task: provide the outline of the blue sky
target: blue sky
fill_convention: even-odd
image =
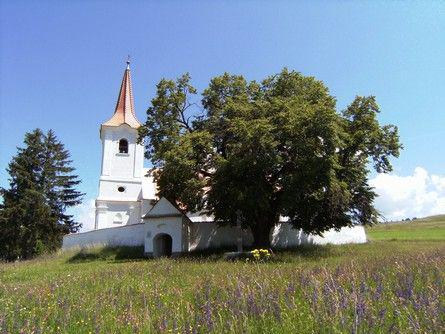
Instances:
[[[259,80],[286,67],[323,80],[338,101],[338,108],[342,109],[357,95],[376,95],[382,111],[380,122],[397,124],[405,148],[394,164],[393,181],[404,185],[411,180],[424,180],[425,198],[434,198],[434,209],[421,208],[417,212],[405,211],[399,215],[435,213],[445,208],[445,2],[408,2],[262,1],[166,1],[162,2],[134,1],[38,1],[0,1],[0,186],[7,185],[6,166],[22,141],[24,133],[34,128],[53,129],[71,152],[75,167],[83,182],[81,187],[88,201],[97,195],[100,155],[99,125],[113,113],[127,54],[131,54],[133,87],[137,115],[142,122],[145,118],[145,111],[155,91],[155,85],[162,77],[174,78],[187,71],[191,73],[195,86],[202,90],[211,78],[226,71],[241,74],[247,78]],[[389,181],[373,174],[373,183],[382,195],[380,205],[404,196],[410,191],[412,203],[401,201],[400,207],[419,205],[418,184],[403,192],[398,186],[397,192],[386,199]],[[387,212],[390,217],[398,214]]]

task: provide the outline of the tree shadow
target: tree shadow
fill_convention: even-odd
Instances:
[[[225,253],[230,252],[236,251],[236,247],[232,247],[226,246],[228,247],[210,248],[202,250],[194,250],[187,253],[181,254],[180,258],[191,260],[201,261],[214,262],[218,261],[222,259]]]
[[[144,246],[121,246],[119,247],[85,248],[81,249],[67,260],[67,263],[80,263],[97,261],[118,262],[123,262],[143,260],[151,261],[144,255]],[[299,259],[309,259],[314,261],[325,258],[336,256],[336,251],[334,246],[330,245],[318,245],[313,244],[309,245],[304,245],[283,249],[272,249],[273,256],[271,262],[291,262]],[[212,248],[201,250],[196,250],[174,257],[178,260],[184,260],[204,262],[214,262],[223,260],[225,253],[236,251],[236,247],[221,247],[219,248]],[[244,249],[248,252],[250,248]]]
[[[310,244],[306,245],[302,245],[284,249],[285,248],[275,249],[274,251],[276,260],[280,262],[288,262],[295,259],[297,257],[310,260],[318,260],[336,256],[337,254],[335,246],[331,245],[325,245]]]
[[[81,249],[75,254],[67,260],[67,263],[77,263],[97,261],[124,262],[129,261],[140,260],[145,259],[144,254],[144,246],[121,246],[119,247],[113,247],[91,248],[85,248]]]

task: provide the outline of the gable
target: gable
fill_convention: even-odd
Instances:
[[[164,197],[162,197],[143,218],[167,217],[172,217],[177,216],[181,217],[184,216],[173,204]]]

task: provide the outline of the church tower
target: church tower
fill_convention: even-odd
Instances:
[[[142,184],[144,151],[143,145],[137,143],[138,129],[141,125],[135,115],[129,63],[127,60],[127,66],[124,73],[116,106],[113,116],[100,126],[100,136],[102,143],[102,161],[101,174],[99,182],[99,194],[96,201],[95,229],[114,227],[131,224],[141,223]]]

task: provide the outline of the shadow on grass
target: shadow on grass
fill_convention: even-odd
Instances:
[[[327,245],[303,245],[285,249],[272,249],[273,259],[272,257],[272,262],[292,262],[299,258],[314,260],[331,257],[337,255],[335,246]],[[226,252],[232,252],[236,251],[236,248],[223,248],[200,250],[193,251],[182,255],[180,257],[192,260],[216,261],[221,260]],[[246,248],[245,251],[250,251],[250,248]],[[239,260],[243,261],[242,256]]]
[[[122,246],[120,247],[110,247],[94,248],[82,249],[67,260],[68,263],[75,263],[95,261],[102,261],[123,262],[133,260],[144,259],[144,246]]]
[[[275,256],[276,254],[275,260],[279,262],[288,262],[295,261],[296,258],[301,258],[309,260],[317,260],[327,258],[338,255],[336,247],[331,245],[317,245],[314,244],[310,245],[303,245],[285,249],[278,249],[274,250]]]
[[[121,262],[148,259],[144,257],[144,246],[131,247],[126,245],[121,247],[111,247],[93,248],[81,249],[66,261],[69,263],[78,263],[96,261]],[[334,247],[330,245],[306,245],[285,249],[276,249],[272,250],[273,256],[272,262],[291,262],[299,259],[305,259],[316,260],[326,258],[337,255]],[[237,250],[232,247],[225,247],[223,248],[214,248],[202,250],[197,250],[182,254],[175,258],[184,260],[214,262],[222,260],[225,253]]]
[[[219,248],[211,248],[203,250],[194,250],[187,253],[181,254],[180,258],[191,260],[202,261],[207,261],[211,262],[221,260],[226,252],[231,252],[236,251],[236,247],[223,247]]]

